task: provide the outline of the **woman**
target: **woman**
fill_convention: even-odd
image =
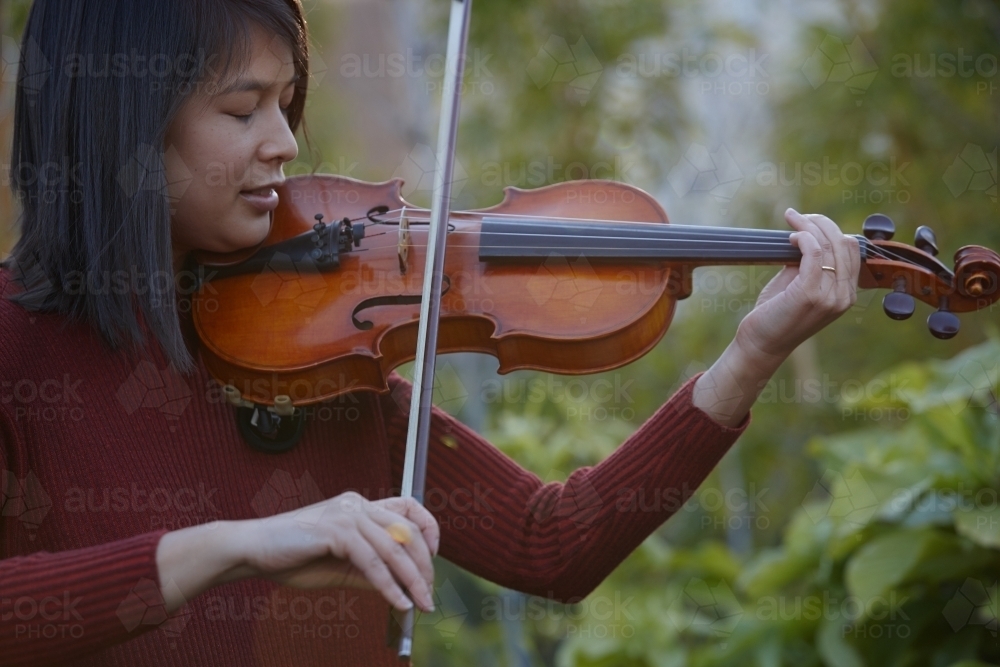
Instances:
[[[749,408],[767,379],[794,348],[853,304],[859,264],[858,245],[825,216],[785,213],[803,258],[800,268],[786,268],[769,284],[717,363],[686,384],[605,462],[573,473],[565,484],[543,484],[443,412],[435,414],[427,486],[428,508],[392,496],[400,483],[407,413],[398,404],[409,388],[396,376],[391,381],[395,398],[358,392],[329,420],[312,420],[297,448],[276,456],[246,448],[198,354],[179,301],[185,261],[193,249],[228,252],[260,243],[267,233],[284,164],[297,155],[294,133],[302,119],[308,72],[305,25],[298,0],[117,0],[35,0],[25,32],[17,92],[13,162],[14,188],[24,207],[20,239],[0,274],[0,387],[0,455],[5,501],[0,533],[0,648],[4,664],[145,665],[208,664],[396,664],[395,653],[383,643],[387,608],[432,610],[433,554],[506,586],[564,601],[584,596],[671,514],[673,502],[649,512],[621,512],[613,500],[624,489],[653,495],[696,488],[749,422]],[[54,180],[46,166],[80,165]]]

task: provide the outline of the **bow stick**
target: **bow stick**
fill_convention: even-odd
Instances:
[[[461,83],[463,78],[471,0],[452,0],[438,137],[437,158],[422,293],[413,385],[401,493],[401,497],[412,497],[423,503],[435,368],[447,225],[450,214],[451,191],[460,102]],[[402,618],[399,642],[399,657],[405,659],[411,656],[415,608],[411,607]]]

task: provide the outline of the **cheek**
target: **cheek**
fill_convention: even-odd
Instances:
[[[221,252],[227,252],[258,244],[267,233],[269,222],[266,215],[261,221],[238,196],[248,160],[225,132],[206,132],[185,142],[168,147],[164,154],[164,165],[167,182],[167,192],[172,214],[172,232],[176,241],[190,247]]]
[[[179,199],[172,203],[173,217],[172,227],[174,238],[185,246],[218,252],[230,252],[255,245],[264,239],[270,227],[270,216],[255,211],[236,195],[219,193],[219,188],[206,185],[204,181],[195,179]]]

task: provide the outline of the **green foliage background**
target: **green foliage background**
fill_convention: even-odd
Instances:
[[[439,561],[439,612],[421,619],[416,640],[417,664],[451,665],[668,666],[694,665],[963,666],[999,663],[997,579],[1000,571],[1000,424],[996,397],[1000,356],[996,307],[964,316],[961,334],[947,343],[930,338],[923,323],[924,307],[909,322],[891,322],[879,311],[879,295],[868,294],[782,368],[754,409],[752,426],[696,495],[579,606],[541,605]],[[993,0],[837,0],[827,3],[758,2],[727,6],[678,0],[489,0],[476,3],[469,46],[489,55],[488,92],[473,86],[465,97],[458,156],[469,175],[458,204],[470,207],[494,204],[502,196],[488,169],[553,160],[563,165],[629,162],[628,181],[673,202],[698,198],[670,190],[670,172],[694,142],[716,147],[707,113],[714,98],[697,95],[698,76],[621,77],[622,63],[638,53],[769,52],[765,123],[749,123],[725,141],[735,154],[743,144],[763,145],[763,160],[772,165],[904,163],[906,201],[867,180],[847,192],[839,182],[769,184],[753,162],[740,164],[744,181],[725,211],[687,222],[781,229],[784,206],[828,214],[847,232],[860,232],[861,220],[878,210],[894,217],[903,242],[923,223],[936,229],[944,263],[963,244],[1000,248],[996,148],[1000,141],[1000,8]],[[461,373],[443,379],[442,395],[469,394],[456,413],[482,430],[499,447],[547,481],[603,459],[688,376],[708,366],[727,345],[755,296],[754,279],[745,290],[721,294],[743,305],[719,309],[696,295],[679,307],[674,325],[652,353],[626,368],[593,379],[628,385],[627,412],[602,420],[580,418],[608,405],[568,401],[558,391],[543,400],[486,401],[465,376],[470,364],[488,383],[495,365],[456,360]],[[348,18],[349,4],[305,0],[314,43],[327,58],[326,80],[313,91],[307,114],[313,145],[289,171],[300,171],[334,156],[360,163],[353,176],[381,181],[391,177],[358,140],[337,85],[338,65],[324,39]],[[811,58],[828,38],[846,46],[859,39],[875,68],[847,85],[830,79],[817,86],[805,75]],[[601,75],[582,93],[566,81],[530,75],[553,36],[574,47],[582,37],[590,54],[573,53],[578,64],[598,62]],[[992,187],[954,192],[944,175],[970,144],[992,159]],[[926,71],[931,58],[959,54],[993,55],[993,74],[923,76],[906,70],[907,61]],[[419,28],[436,50],[443,48],[447,2],[419,2]],[[19,35],[30,1],[0,3],[6,36]],[[515,168],[502,185],[539,186]],[[609,618],[591,601],[622,601]],[[538,373],[518,372],[508,382],[546,381]],[[0,230],[0,251],[13,241],[13,227]],[[780,48],[772,41],[788,29],[794,43]],[[4,129],[9,132],[11,95],[7,85]],[[810,382],[834,389],[810,394]],[[764,28],[778,20],[781,34]],[[568,178],[559,169],[548,180]]]

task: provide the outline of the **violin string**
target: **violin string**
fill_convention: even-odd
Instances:
[[[569,233],[565,235],[577,238],[654,242],[677,242],[720,243],[747,243],[770,244],[783,247],[789,244],[789,232],[779,232],[775,235],[738,234],[730,238],[719,238],[721,234],[714,234],[702,228],[676,225],[671,228],[667,226],[659,226],[660,238],[645,236],[633,236],[627,233],[613,234],[614,229],[609,228],[606,235]],[[557,237],[562,235],[550,233],[544,233],[544,229],[536,232],[491,231],[490,234],[496,236],[526,237],[531,236],[542,236]],[[449,237],[464,234],[480,235],[482,230],[465,230],[457,229],[449,233]],[[690,235],[696,238],[681,238],[685,235]],[[523,225],[535,230],[535,226]],[[571,232],[573,228],[569,227],[566,232]],[[704,236],[699,236],[704,231]]]
[[[679,238],[655,238],[620,235],[609,236],[585,234],[566,235],[566,238],[606,240],[610,242],[619,241],[632,241],[648,243],[699,243],[721,245],[729,244],[746,245],[767,245],[775,247],[785,247],[791,245],[787,240],[783,242],[775,240],[765,239],[760,240],[744,239]],[[509,232],[491,232],[490,236],[520,238],[545,237],[558,239],[564,237],[556,234]],[[466,230],[457,230],[450,233],[449,237],[461,235],[481,236],[480,231]],[[491,243],[489,247],[495,247]]]
[[[521,220],[528,223],[549,222],[564,222],[603,223],[615,225],[625,224],[640,227],[648,227],[652,229],[663,229],[669,224],[664,222],[635,221],[557,216],[541,216],[534,214],[495,213],[484,211],[462,213],[462,215],[481,220],[487,217],[504,219],[516,223]],[[753,232],[770,235],[789,234],[793,232],[782,230],[752,229],[693,225],[668,225],[673,228],[689,228],[705,230],[730,231],[738,233],[743,232]],[[429,217],[409,217],[410,222],[416,222],[425,223],[429,222]],[[378,215],[384,216],[401,214],[404,209],[394,209]],[[405,209],[420,215],[427,215],[426,209]],[[467,218],[454,215],[450,222],[467,220]],[[399,223],[379,220],[377,224],[394,225]]]
[[[518,245],[516,246],[489,246],[496,248],[504,247],[528,250],[549,250],[555,253],[561,253],[568,256],[583,255],[581,248],[545,246],[528,246]],[[911,260],[890,251],[871,246],[868,250],[875,254],[876,258],[897,261],[909,264],[915,264]],[[602,246],[602,250],[627,252],[636,249],[632,248],[621,248],[610,246]],[[449,247],[458,248],[480,248],[480,244],[469,245],[449,244]],[[397,251],[391,245],[375,250]],[[425,244],[410,244],[410,247],[423,248]],[[755,257],[746,257],[747,261],[753,261]],[[741,259],[739,256],[732,259]],[[621,259],[628,259],[626,256]]]
[[[787,238],[780,240],[764,239],[760,240],[746,239],[726,239],[722,240],[709,238],[697,239],[682,239],[674,238],[652,239],[647,237],[613,236],[573,235],[573,238],[607,240],[612,242],[616,240],[651,242],[660,241],[671,244],[684,243],[697,243],[716,246],[728,244],[745,245],[784,247],[791,245]],[[866,242],[866,251],[878,258],[899,261],[913,264],[911,260],[891,251]],[[507,236],[519,238],[523,237],[540,236],[557,237],[551,234],[536,234],[513,232],[489,232],[495,236]],[[539,249],[551,247],[555,250],[560,249],[571,251],[580,249],[570,246],[560,248],[553,246],[497,246],[493,244],[489,247],[522,247],[526,249]],[[481,236],[481,232],[477,230],[455,230],[448,236],[467,235]],[[415,247],[423,247],[419,244],[411,244]],[[474,247],[472,246],[455,246],[459,247]]]
[[[892,251],[869,244],[867,244],[867,252],[875,257],[873,258],[895,261],[911,265],[916,265],[913,261]],[[525,246],[520,244],[516,246],[489,246],[496,248],[505,247],[529,250],[549,250],[553,253],[562,253],[568,256],[576,256],[583,255],[582,248],[545,246]],[[632,248],[619,248],[611,246],[602,246],[601,250],[613,251],[618,250],[625,252],[636,249]],[[480,244],[468,245],[460,245],[452,243],[448,247],[463,248],[481,248]],[[411,244],[410,247],[423,248],[425,244]],[[772,244],[762,243],[761,245],[783,246],[789,244]],[[732,259],[745,259],[752,262],[753,256],[745,258],[736,257]],[[395,251],[396,249],[391,246],[386,246],[382,249]],[[453,234],[459,233],[476,234],[471,232],[453,232]],[[709,241],[709,243],[721,243],[714,241]]]
[[[607,223],[612,226],[624,224],[654,228],[658,231],[670,231],[682,227],[684,231],[730,231],[739,238],[735,240],[722,241],[706,238],[696,241],[709,244],[726,243],[746,243],[751,242],[764,245],[786,246],[790,243],[788,238],[792,232],[781,230],[755,230],[743,228],[732,228],[670,225],[660,222],[605,220],[569,217],[503,213],[474,212],[467,214],[482,221],[483,217],[504,218],[515,224],[523,224],[528,227],[533,223],[553,221],[596,223]],[[880,259],[895,261],[913,265],[915,262],[890,250],[877,246],[865,240],[866,252]],[[624,240],[647,241],[662,240],[645,237],[631,237],[622,235],[607,237],[583,237],[574,234],[575,238],[619,239]],[[448,235],[465,234],[480,235],[480,231],[455,230]],[[394,209],[378,215],[383,216],[401,214],[404,209]],[[495,235],[521,236],[525,234],[511,232],[490,232]],[[410,218],[409,222],[430,222],[426,218]],[[549,246],[518,246],[527,249],[543,249]],[[693,239],[669,239],[661,239],[674,243],[684,240],[695,242]],[[420,213],[427,209],[407,209]],[[563,248],[570,253],[579,248]],[[383,221],[377,222],[382,225],[393,224]],[[455,217],[454,221],[463,221],[466,219]],[[761,235],[759,241],[755,235]]]

